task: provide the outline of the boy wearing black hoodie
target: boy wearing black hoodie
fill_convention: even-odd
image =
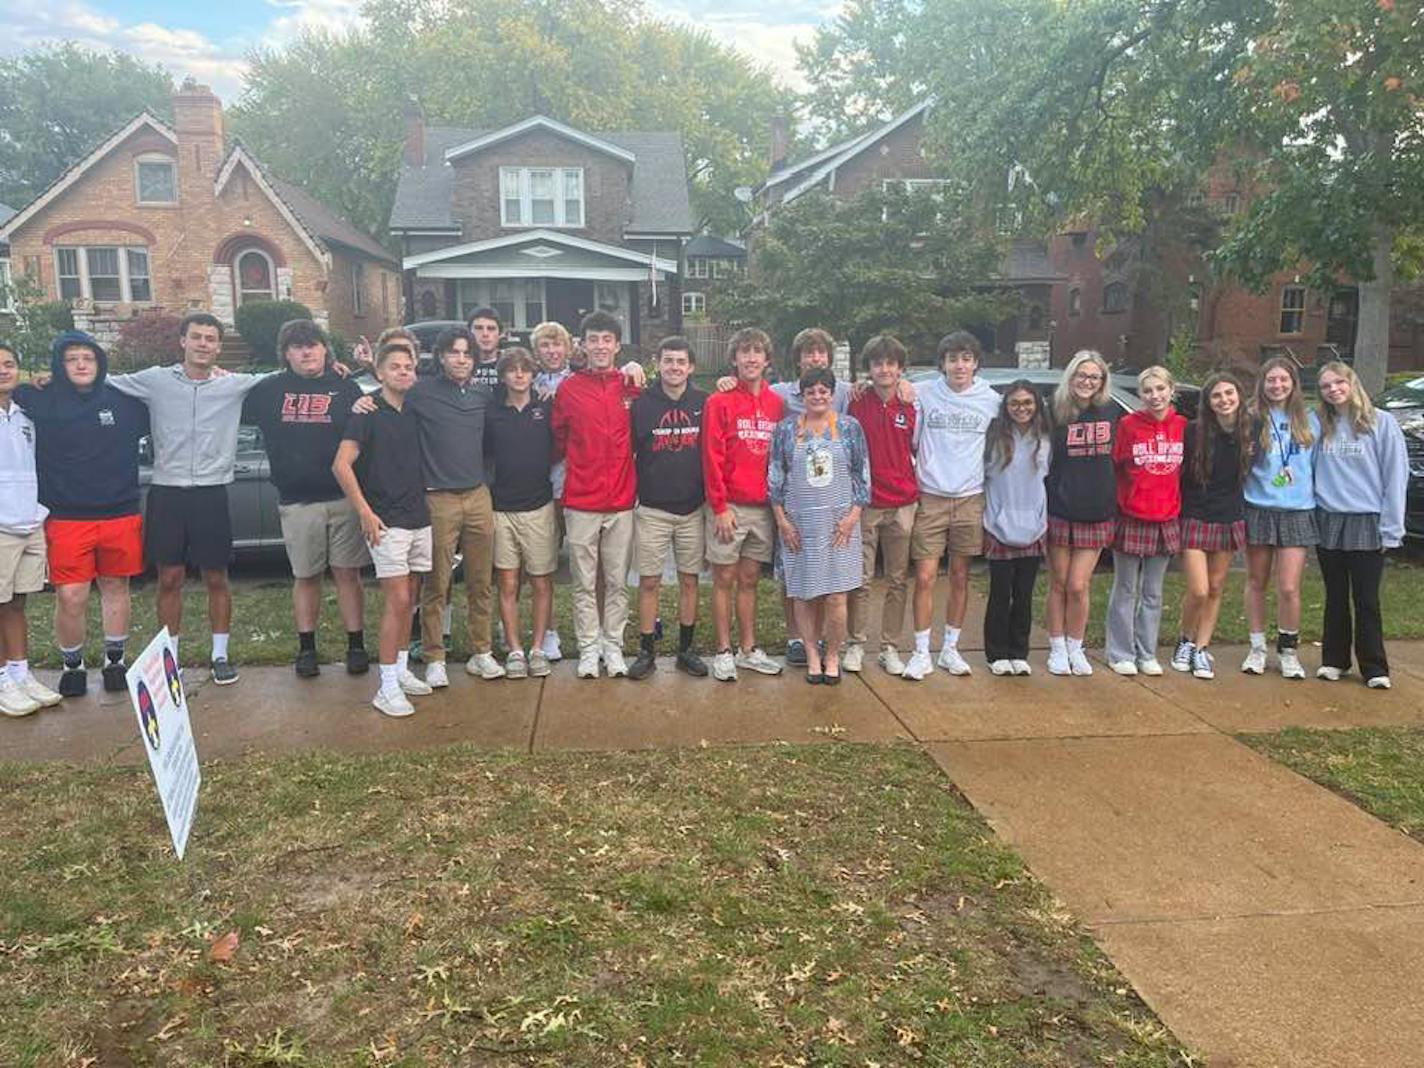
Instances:
[[[50,511],[45,525],[50,579],[56,590],[55,629],[64,664],[58,690],[64,697],[83,696],[88,686],[82,655],[91,582],[99,583],[105,644],[104,689],[112,693],[126,690],[125,646],[130,618],[129,578],[143,571],[142,523],[139,506],[139,441],[149,430],[147,406],[118,392],[107,382],[108,364],[105,350],[90,334],[74,331],[58,336],[51,352],[52,382],[43,390],[22,384],[14,397],[35,425],[39,499]]]

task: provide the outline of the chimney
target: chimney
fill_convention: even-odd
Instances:
[[[789,117],[783,114],[776,114],[770,120],[770,156],[769,161],[770,171],[775,172],[787,161],[790,143],[790,122]]]
[[[426,162],[425,124],[422,110],[416,101],[412,100],[407,103],[404,111],[405,131],[405,160],[408,166],[424,167]]]
[[[198,168],[210,171],[216,168],[223,155],[224,141],[222,106],[219,99],[210,88],[187,78],[173,96],[174,126],[183,163],[194,162]]]

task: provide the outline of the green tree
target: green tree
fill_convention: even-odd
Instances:
[[[758,325],[770,332],[782,353],[798,329],[818,324],[857,348],[875,334],[889,330],[901,338],[916,358],[932,360],[937,339],[954,327],[996,323],[1017,308],[1017,296],[985,284],[997,272],[1003,250],[953,198],[872,190],[846,202],[816,191],[771,214],[769,225],[753,237],[753,270],[731,286],[720,306],[732,322]]]
[[[100,53],[68,43],[0,59],[0,200],[19,208],[36,196],[74,162],[119,127],[145,109],[164,119],[171,116],[171,79],[163,69],[119,52]]]

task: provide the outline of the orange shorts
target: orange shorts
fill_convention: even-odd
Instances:
[[[141,514],[127,516],[93,519],[48,519],[45,525],[51,583],[55,585],[86,583],[97,577],[125,577],[141,574],[144,570]]]

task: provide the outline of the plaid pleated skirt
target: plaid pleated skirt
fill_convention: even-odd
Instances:
[[[1383,548],[1380,534],[1380,517],[1378,513],[1341,513],[1316,509],[1316,520],[1319,547],[1329,550],[1358,551],[1379,551]]]
[[[1113,543],[1114,551],[1135,556],[1145,557],[1174,555],[1179,549],[1179,522],[1175,519],[1158,522],[1141,520],[1136,518],[1124,516],[1118,518]]]
[[[1047,543],[1052,546],[1080,549],[1106,549],[1112,542],[1116,524],[1115,519],[1109,519],[1099,522],[1076,522],[1049,515]]]
[[[1247,540],[1249,545],[1265,547],[1313,547],[1319,541],[1315,509],[1288,510],[1257,507],[1248,503],[1246,507]]]
[[[1026,546],[1014,546],[1003,543],[986,531],[984,537],[983,555],[990,561],[1000,561],[1044,556],[1046,551],[1043,537]]]
[[[1214,522],[1184,516],[1180,522],[1180,532],[1179,539],[1181,548],[1208,552],[1239,551],[1244,548],[1247,542],[1246,524],[1244,519],[1228,523]]]

